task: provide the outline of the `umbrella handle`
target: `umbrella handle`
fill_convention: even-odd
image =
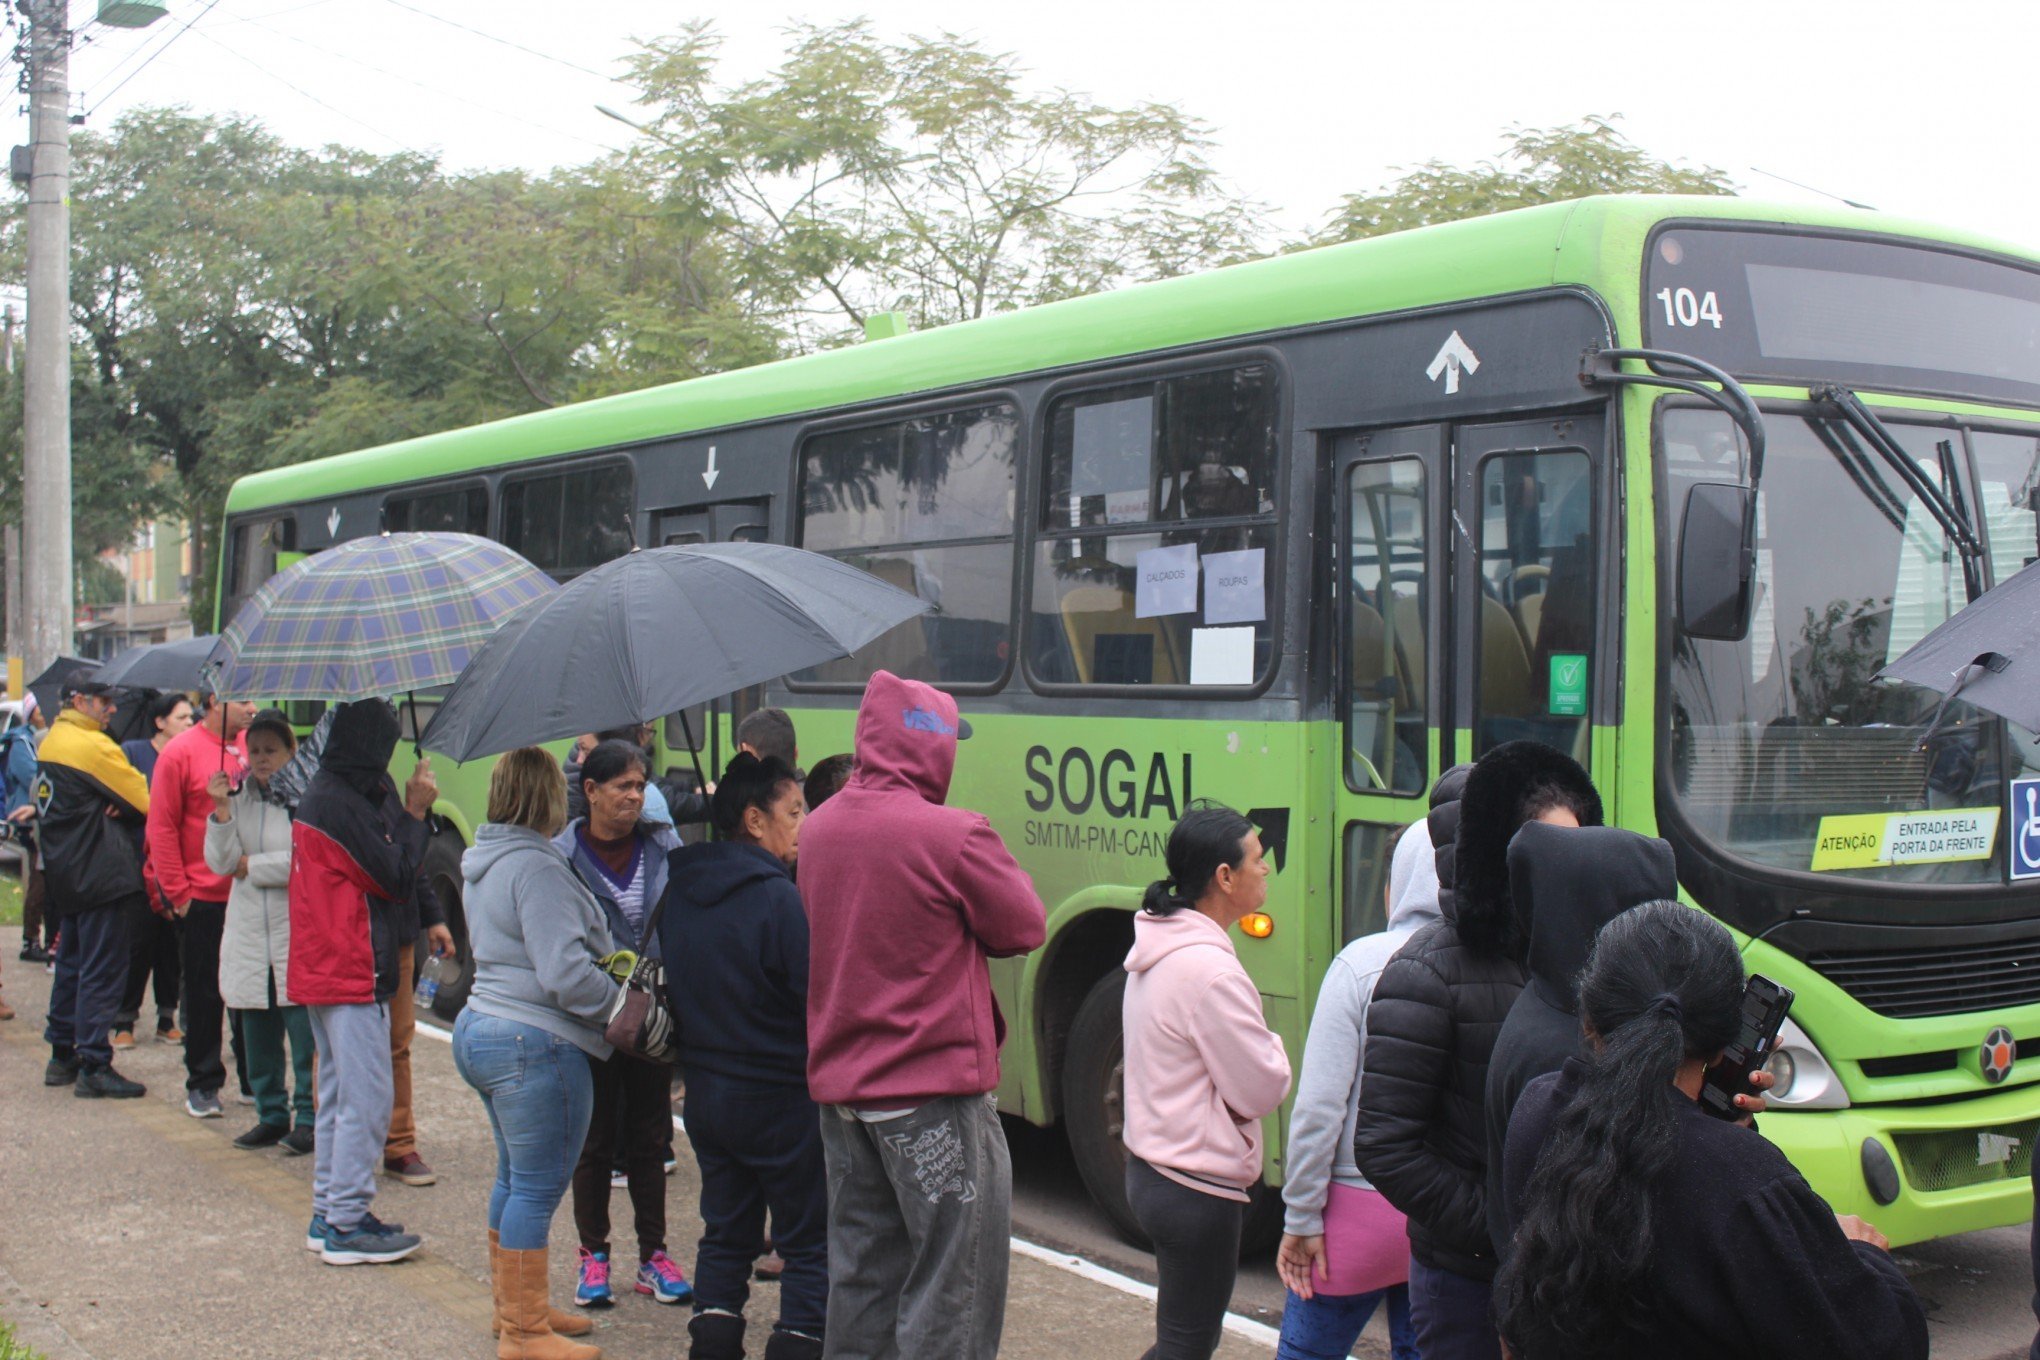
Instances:
[[[406,691],[406,698],[413,730],[414,746],[414,759],[423,759],[422,742],[422,733],[419,728],[415,696],[415,691]]]

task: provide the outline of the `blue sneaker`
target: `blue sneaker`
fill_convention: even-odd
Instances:
[[[321,1247],[321,1260],[328,1265],[386,1264],[404,1259],[414,1253],[423,1244],[418,1236],[399,1232],[379,1223],[370,1216],[365,1216],[360,1223],[345,1229],[329,1226],[329,1235]]]
[[[642,1264],[636,1278],[635,1292],[652,1296],[656,1302],[663,1304],[678,1304],[691,1300],[694,1292],[678,1265],[662,1250],[656,1252]]]
[[[580,1307],[605,1307],[614,1304],[614,1298],[609,1282],[609,1262],[607,1253],[596,1253],[580,1247],[579,1252],[579,1279],[575,1293],[575,1304]]]
[[[305,1249],[310,1252],[317,1253],[321,1252],[324,1244],[331,1234],[331,1229],[324,1215],[315,1213],[310,1220],[305,1241]]]

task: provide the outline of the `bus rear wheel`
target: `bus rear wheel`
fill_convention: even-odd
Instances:
[[[1087,1189],[1120,1235],[1129,1243],[1147,1250],[1152,1244],[1135,1219],[1125,1193],[1123,1001],[1127,978],[1124,970],[1114,969],[1094,985],[1072,1021],[1062,1078],[1064,1125],[1072,1155]],[[1241,1241],[1241,1255],[1249,1258],[1274,1248],[1280,1236],[1284,1209],[1279,1190],[1258,1181],[1252,1188]]]

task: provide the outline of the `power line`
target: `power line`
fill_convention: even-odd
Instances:
[[[224,52],[281,84],[303,98],[354,123],[402,149],[416,155],[430,159],[425,152],[378,128],[346,109],[319,98],[266,67],[225,44],[210,34],[200,34],[204,39]]]
[[[145,70],[173,44],[188,32],[218,4],[221,0],[208,0],[205,7],[173,33],[133,70],[104,95],[100,96],[86,112],[88,116],[95,112],[136,76]]]
[[[386,0],[394,6],[512,49],[606,81],[613,81],[615,77],[542,50],[529,47],[418,7],[403,0]]]

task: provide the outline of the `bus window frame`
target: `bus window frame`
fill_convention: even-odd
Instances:
[[[495,491],[486,477],[472,474],[461,474],[448,481],[411,483],[387,489],[378,502],[382,525],[387,526],[389,506],[395,500],[414,499],[420,496],[481,490],[484,498],[481,535],[489,537],[489,531],[497,526]],[[635,469],[633,469],[633,500],[635,500]],[[404,532],[424,532],[417,529]]]
[[[628,474],[630,510],[626,530],[635,542],[643,509],[640,502],[638,469],[634,455],[628,450],[608,449],[594,455],[536,461],[512,465],[501,470],[494,483],[490,511],[491,539],[514,552],[522,551],[506,542],[504,531],[508,488],[515,483],[565,476],[610,465],[623,467]],[[546,575],[562,585],[603,564],[599,563],[570,570],[533,563]]]
[[[1013,411],[1017,423],[1014,462],[1014,524],[1011,534],[867,545],[854,549],[811,550],[841,562],[847,555],[868,554],[876,547],[889,551],[993,546],[1004,542],[1009,548],[1008,632],[1007,653],[999,673],[991,680],[968,682],[924,682],[947,694],[975,697],[999,694],[1013,681],[1024,622],[1023,537],[1020,520],[1026,509],[1037,412],[1015,387],[1003,386],[945,393],[934,398],[833,412],[798,423],[793,432],[789,462],[787,545],[804,548],[806,444],[812,439],[849,430],[867,429],[926,417],[1004,405]],[[777,681],[793,694],[861,694],[869,681],[835,682],[797,680],[791,673]]]
[[[236,597],[231,588],[240,573],[239,549],[236,537],[243,528],[289,523],[294,544],[298,536],[299,507],[295,503],[248,510],[224,519],[222,537],[221,565],[214,605],[218,627],[222,629],[230,623],[240,607],[260,589],[262,583],[258,583],[244,595]],[[301,551],[294,546],[278,552]]]
[[[1407,429],[1437,428],[1439,448],[1431,452],[1399,451],[1351,456],[1349,462],[1340,456],[1341,435],[1328,440],[1332,450],[1334,543],[1337,553],[1331,634],[1334,641],[1335,704],[1342,739],[1341,780],[1348,797],[1409,800],[1427,797],[1438,776],[1438,733],[1451,727],[1437,713],[1437,612],[1440,606],[1434,590],[1425,591],[1422,613],[1425,665],[1422,680],[1425,732],[1423,781],[1416,789],[1397,790],[1391,781],[1380,788],[1360,788],[1354,784],[1351,751],[1354,699],[1348,626],[1352,600],[1351,569],[1352,528],[1350,505],[1353,478],[1362,468],[1414,463],[1420,475],[1422,549],[1426,576],[1439,577],[1440,548],[1435,541],[1439,494],[1451,498],[1450,477],[1435,476],[1435,465],[1449,462],[1445,447],[1450,423],[1440,421],[1433,426],[1387,427],[1385,431],[1365,431],[1360,438]]]
[[[1050,382],[1037,396],[1029,480],[1021,508],[1026,521],[1018,573],[1024,595],[1020,603],[1022,670],[1031,691],[1042,696],[1073,697],[1251,700],[1266,694],[1283,672],[1285,635],[1288,627],[1292,502],[1299,496],[1294,374],[1283,352],[1271,344],[1203,351],[1132,364],[1095,368]],[[1267,527],[1271,536],[1265,577],[1271,661],[1249,686],[1135,685],[1049,681],[1037,675],[1033,666],[1033,586],[1035,555],[1038,543],[1072,537],[1096,538],[1254,527]],[[1152,519],[1121,525],[1089,526],[1077,531],[1047,530],[1041,524],[1049,465],[1050,410],[1060,401],[1089,392],[1134,384],[1263,365],[1270,370],[1275,389],[1273,424],[1277,461],[1271,481],[1277,489],[1275,514],[1204,519]],[[1315,497],[1324,494],[1313,478],[1307,490]]]

